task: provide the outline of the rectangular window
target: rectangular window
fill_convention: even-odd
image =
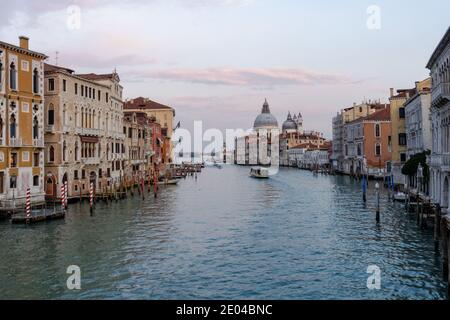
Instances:
[[[13,168],[17,167],[18,161],[17,153],[13,152],[15,153],[11,153],[11,167]]]
[[[28,72],[29,70],[29,63],[28,61],[22,60],[22,71]]]
[[[106,93],[106,102],[109,102],[109,95],[110,94]]]
[[[74,179],[77,180],[79,179],[78,174],[78,170],[74,170]]]
[[[25,162],[29,162],[30,160],[30,155],[29,151],[23,151],[22,154],[22,161]]]
[[[10,179],[10,189],[16,189],[17,187],[17,177],[15,176],[11,176]]]
[[[27,113],[29,113],[29,103],[25,102],[23,102],[22,105],[22,112]]]
[[[85,170],[82,170],[82,179],[85,179],[86,177],[86,175]],[[83,188],[84,190],[84,187]]]
[[[100,102],[101,98],[101,92],[102,91],[98,90],[98,99]]]
[[[39,185],[39,175],[38,177],[37,175],[33,177],[33,186],[38,187]]]
[[[84,96],[84,85],[81,85],[81,96]]]
[[[38,153],[34,153],[33,158],[33,166],[35,167],[39,167],[40,161],[40,154]]]
[[[0,194],[3,194],[4,192],[4,172],[0,172]]]
[[[52,77],[52,79],[49,79],[48,82],[48,90],[50,91],[54,91],[55,89],[55,81]]]
[[[405,117],[405,109],[404,107],[400,107],[399,110],[399,117],[400,119],[404,119]]]
[[[63,80],[63,91],[66,92],[67,86],[67,82],[64,78]]]
[[[79,84],[75,83],[74,88],[75,89],[74,92],[75,90],[75,95],[78,95],[78,85]]]
[[[407,144],[407,137],[405,133],[400,133],[399,136],[399,145],[402,146],[406,146]]]
[[[407,158],[407,155],[405,153],[401,153],[400,156],[400,161],[402,162],[406,162]]]

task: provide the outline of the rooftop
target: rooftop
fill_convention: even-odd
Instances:
[[[450,25],[445,34],[434,51],[428,63],[427,64],[426,68],[431,69],[432,67],[435,63],[438,58],[442,53],[448,44],[450,44]]]
[[[126,101],[124,104],[124,109],[129,109],[150,110],[163,110],[165,109],[170,110],[174,110],[174,109],[170,107],[151,100],[147,98],[139,97],[134,99]]]

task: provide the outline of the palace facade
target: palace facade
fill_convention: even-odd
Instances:
[[[450,28],[449,28],[432,55],[426,67],[430,69],[432,81],[431,102],[431,118],[432,142],[432,153],[428,160],[430,167],[430,195],[435,203],[438,203],[444,211],[450,209],[449,205],[450,201],[450,98]]]
[[[90,183],[94,184],[95,191],[98,193],[118,185],[124,174],[125,161],[127,157],[124,144],[123,119],[122,87],[117,73],[99,75],[95,74],[76,74],[72,69],[45,64],[45,156],[46,196],[51,199],[60,198],[60,184],[68,182],[68,197],[75,197],[82,196],[89,193]]]
[[[0,202],[4,208],[24,205],[27,188],[31,189],[32,202],[43,202],[45,197],[44,184],[44,61],[47,57],[41,53],[29,50],[29,39],[25,37],[20,37],[18,46],[6,43],[0,41]]]

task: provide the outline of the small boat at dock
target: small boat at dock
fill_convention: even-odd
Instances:
[[[47,221],[51,220],[64,219],[65,217],[65,210],[61,209],[49,209],[45,208],[43,209],[36,209],[31,212],[30,216],[28,216],[24,213],[16,214],[12,215],[11,219],[11,223],[16,224],[30,224]]]
[[[394,194],[393,199],[394,197],[394,201],[403,202],[405,202],[407,197],[407,195],[405,193],[401,192],[396,192],[398,193]]]
[[[261,179],[268,179],[269,177],[269,171],[267,168],[259,167],[255,167],[251,169],[250,174],[251,177]]]

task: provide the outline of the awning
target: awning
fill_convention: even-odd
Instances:
[[[99,142],[99,138],[97,137],[91,137],[85,136],[81,136],[81,142],[88,143],[97,143]]]

